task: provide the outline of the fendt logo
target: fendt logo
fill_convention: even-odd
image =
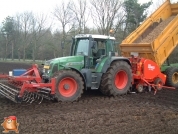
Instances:
[[[148,64],[148,69],[152,71],[155,69],[155,66],[153,66],[150,64]]]

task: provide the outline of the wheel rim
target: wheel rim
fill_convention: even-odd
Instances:
[[[115,77],[115,86],[116,86],[118,90],[123,90],[123,89],[127,84],[128,80],[128,76],[126,72],[122,70],[118,72],[117,73]]]
[[[143,90],[143,85],[139,84],[138,83],[136,90],[137,88],[137,91],[141,93],[142,91],[143,93],[144,88]]]
[[[68,77],[67,78],[63,78],[60,82],[58,86],[58,89],[61,95],[65,97],[70,97],[74,95],[76,93],[77,89],[77,81],[76,83],[75,79]]]
[[[174,84],[178,83],[178,73],[176,71],[172,76],[172,81]]]
[[[160,90],[162,89],[163,84],[161,80],[159,80],[157,84],[155,85],[157,85],[157,89]]]

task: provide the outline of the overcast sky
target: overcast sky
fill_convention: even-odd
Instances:
[[[39,13],[50,14],[53,10],[56,5],[60,5],[61,1],[62,0],[0,0],[1,4],[0,11],[0,22],[2,22],[3,21],[5,17],[9,16],[13,16],[18,13],[21,13],[25,11],[32,11],[34,13]],[[148,0],[137,0],[141,3],[144,3],[150,1]],[[160,1],[165,1],[163,0],[153,0],[153,2]],[[172,0],[170,1],[177,2],[178,2],[178,0]]]
[[[50,14],[53,10],[55,6],[60,4],[61,1],[59,0],[0,0],[1,1],[0,14],[0,22],[2,22],[2,19],[3,21],[5,17],[9,16],[13,16],[17,14],[18,13],[22,13],[26,11],[32,11],[34,13],[39,13]]]

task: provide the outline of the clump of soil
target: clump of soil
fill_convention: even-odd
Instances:
[[[141,42],[138,43],[150,43],[155,40],[158,36],[165,28],[175,17],[176,16],[172,16],[167,19],[158,24],[159,25],[155,27],[146,37],[139,41]]]

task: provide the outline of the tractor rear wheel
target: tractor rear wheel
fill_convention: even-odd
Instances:
[[[166,84],[167,86],[171,86],[177,88],[178,88],[178,68],[176,67],[170,67],[166,69],[165,73],[167,77],[166,80]]]
[[[56,88],[55,93],[56,91],[55,98],[58,101],[66,102],[64,101],[68,102],[72,102],[78,100],[81,96],[83,92],[84,87],[84,83],[82,77],[76,72],[72,70],[61,70],[63,71],[59,71],[58,74],[56,81]]]
[[[111,64],[111,65],[108,69],[106,73],[104,74],[103,75],[101,83],[100,91],[104,94],[107,95],[112,95],[114,96],[126,94],[129,90],[131,86],[132,78],[132,73],[130,65],[127,62],[123,61],[116,61]]]

